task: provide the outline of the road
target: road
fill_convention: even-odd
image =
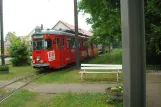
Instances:
[[[12,57],[9,57],[5,58],[5,61],[9,61],[11,58]],[[32,56],[29,57],[32,58]],[[1,59],[1,58],[0,57],[0,59]]]

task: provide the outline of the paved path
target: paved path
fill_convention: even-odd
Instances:
[[[89,92],[94,93],[101,93],[106,91],[104,90],[108,87],[115,86],[115,84],[46,84],[42,85],[31,84],[25,88],[28,89],[32,91],[46,93],[58,93],[71,92],[76,93],[74,92],[79,93]]]
[[[146,88],[147,86],[146,91],[147,91],[146,94],[147,98],[146,96],[147,100],[146,98],[147,103],[147,107],[161,107],[161,73],[149,73],[147,76],[147,81]]]

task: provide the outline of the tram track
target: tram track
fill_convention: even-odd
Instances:
[[[0,87],[0,89],[5,88],[5,87],[15,83],[17,82],[25,79],[31,77],[35,75],[38,75],[36,74],[30,74],[30,75],[17,79],[11,82]]]
[[[0,97],[0,103],[1,103],[7,99],[12,95],[21,89],[25,87],[32,82],[37,79],[42,75],[44,75],[49,73],[51,72],[43,72],[43,69],[42,72],[31,74],[24,77],[19,78],[2,86],[0,87],[0,91],[3,89],[9,89],[7,87],[16,83],[24,81],[23,82],[24,84],[15,89],[14,89],[5,95],[6,96],[1,97],[1,94]],[[59,70],[61,73],[61,70],[67,69],[71,69],[75,68],[75,64],[73,64],[75,63],[71,64],[65,67],[59,69],[55,69],[56,71]],[[27,79],[27,83],[26,81]],[[53,69],[52,70],[53,72]]]
[[[36,74],[31,74],[27,76],[23,77],[9,83],[4,85],[1,87],[0,86],[0,90],[7,88],[6,87],[18,82],[24,81],[25,80],[24,84],[21,86],[17,88],[12,90],[12,91],[8,93],[4,96],[1,98],[0,99],[0,103],[2,103],[4,101],[16,92],[23,88],[32,82],[37,79],[42,75],[44,74],[38,74],[34,73]]]

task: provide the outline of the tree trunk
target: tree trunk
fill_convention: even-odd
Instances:
[[[111,46],[109,41],[109,53],[111,53]]]

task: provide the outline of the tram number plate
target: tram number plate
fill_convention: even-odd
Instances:
[[[35,65],[35,67],[42,67],[39,65]]]
[[[48,60],[51,61],[55,60],[55,51],[49,51],[48,54]]]

